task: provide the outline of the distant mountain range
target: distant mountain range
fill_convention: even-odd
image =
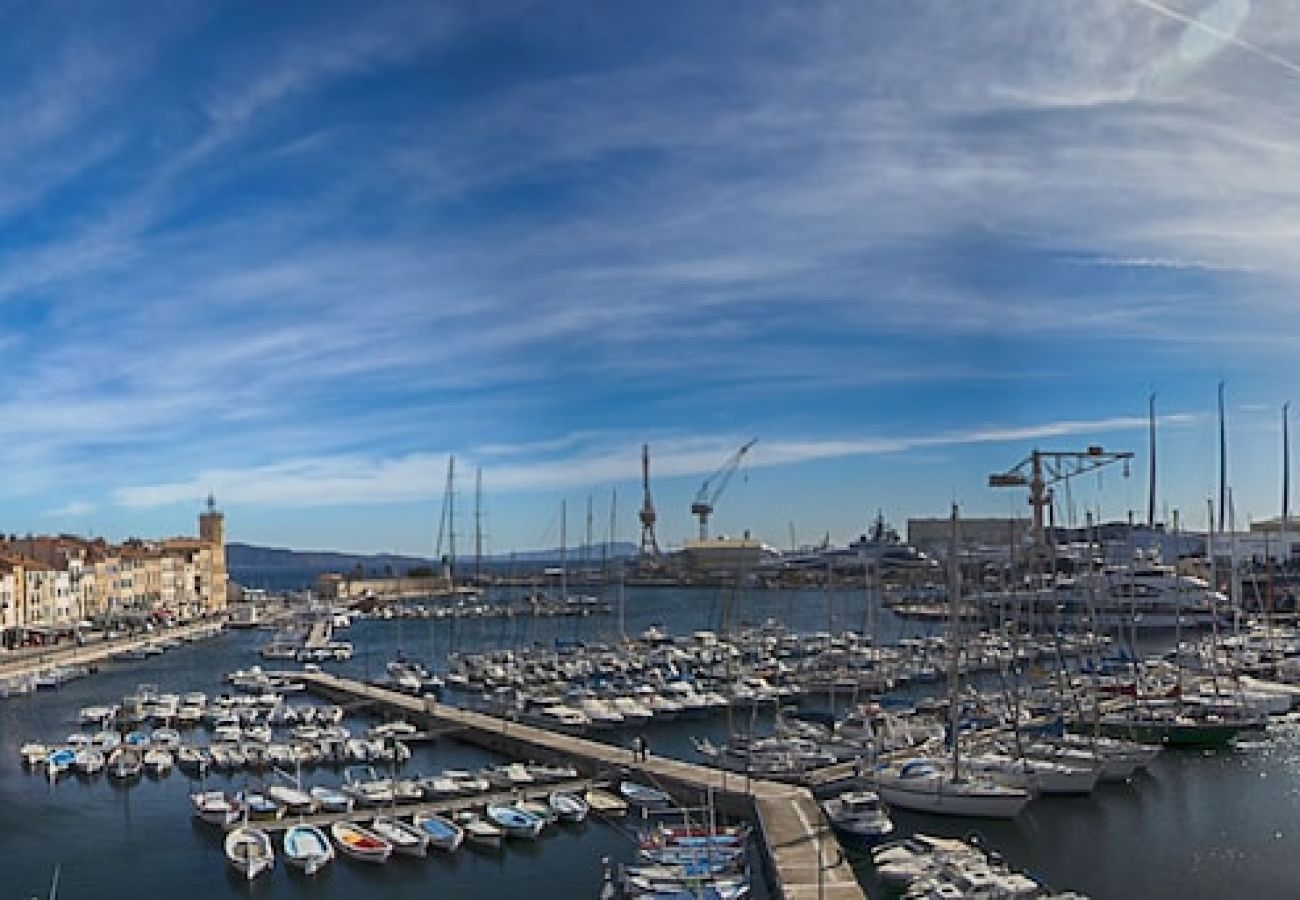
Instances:
[[[414,568],[438,567],[440,562],[431,558],[386,554],[357,554],[323,551],[299,551],[286,548],[263,547],[241,543],[227,543],[227,567],[236,582],[252,585],[268,580],[281,581],[277,576],[290,576],[307,580],[326,572],[349,573],[359,569],[367,575],[403,574]],[[498,569],[513,565],[528,568],[559,562],[561,554],[559,548],[484,556],[483,565]],[[565,555],[570,565],[578,566],[585,557],[598,565],[605,551],[612,558],[635,556],[640,547],[629,542],[614,542],[606,551],[604,545],[568,548]],[[457,567],[462,571],[474,564],[473,556],[458,558]]]

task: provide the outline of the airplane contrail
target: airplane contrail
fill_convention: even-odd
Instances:
[[[1237,46],[1286,69],[1296,75],[1300,75],[1300,65],[1259,46],[1213,26],[1203,21],[1154,0],[1131,0],[1136,4],[1192,27],[1197,28],[1222,40]]]

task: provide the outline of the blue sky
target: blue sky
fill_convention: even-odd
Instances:
[[[749,436],[761,440],[717,507],[715,531],[751,530],[773,542],[856,535],[878,508],[892,519],[943,514],[955,498],[970,515],[1023,511],[1024,496],[984,485],[1035,447],[1138,450],[1135,472],[1079,482],[1062,517],[1145,509],[1145,402],[1155,390],[1161,411],[1161,505],[1197,525],[1216,486],[1215,384],[1228,381],[1232,476],[1239,519],[1277,514],[1281,404],[1292,399],[1300,337],[1300,25],[1296,2],[939,2],[827,4],[63,3],[0,6],[0,528],[130,535],[186,532],[209,489],[229,515],[232,539],[306,548],[432,551],[449,453],[459,460],[462,511],[471,506],[473,468],[482,466],[489,549],[555,544],[560,500],[568,498],[571,537],[581,533],[589,493],[601,533],[617,489],[621,538],[635,539],[640,443],[651,443],[662,540],[674,544],[694,531],[687,507],[699,482]]]

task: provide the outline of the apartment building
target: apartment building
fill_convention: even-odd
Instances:
[[[164,620],[186,621],[224,611],[226,604],[225,533],[224,518],[210,498],[207,507],[199,517],[199,538],[179,537],[156,540],[132,539],[114,546],[103,539],[61,535],[0,538],[0,630],[8,647],[23,641],[25,633],[72,628],[84,620],[99,622]]]

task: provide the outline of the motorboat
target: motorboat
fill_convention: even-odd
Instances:
[[[227,834],[224,841],[225,854],[231,867],[250,881],[262,874],[270,871],[274,863],[274,851],[270,837],[265,831],[248,826],[241,826],[234,829]]]
[[[52,780],[70,771],[76,760],[76,752],[69,748],[63,747],[51,751],[48,755],[45,763],[48,777]]]
[[[317,825],[299,824],[290,827],[283,836],[283,848],[286,862],[308,875],[313,875],[334,859],[334,848],[325,833]]]
[[[387,862],[393,851],[393,845],[379,835],[356,824],[341,821],[333,824],[330,829],[333,840],[338,849],[346,855],[360,861],[375,863]]]
[[[353,798],[343,792],[324,786],[311,787],[309,793],[321,811],[332,813],[346,813],[352,811],[354,804]]]
[[[847,836],[869,844],[882,840],[893,831],[893,825],[878,795],[869,791],[848,792],[821,802],[822,809],[835,830]]]
[[[295,815],[309,814],[315,810],[317,803],[316,799],[309,793],[295,787],[276,784],[267,789],[268,797],[283,807],[288,814]]]
[[[175,761],[172,752],[161,747],[150,747],[144,754],[142,760],[143,765],[150,774],[156,777],[162,777],[170,773]]]
[[[237,799],[222,791],[205,791],[190,795],[191,803],[195,816],[206,823],[224,827],[234,823],[241,817],[241,806]]]

